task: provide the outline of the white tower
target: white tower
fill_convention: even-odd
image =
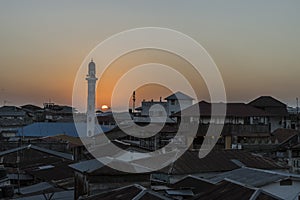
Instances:
[[[96,117],[95,112],[95,93],[96,81],[98,80],[95,75],[96,73],[96,68],[95,64],[92,59],[88,66],[88,74],[86,78],[86,79],[88,82],[88,90],[87,109],[87,136],[90,137],[94,136],[95,132],[95,121]]]

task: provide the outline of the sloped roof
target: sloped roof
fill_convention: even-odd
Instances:
[[[3,106],[1,107],[0,108],[0,116],[25,116],[26,114],[27,113],[20,108],[15,106]]]
[[[194,194],[198,194],[206,191],[212,188],[214,185],[213,183],[206,179],[201,178],[190,175],[189,175],[185,177],[172,184],[170,184],[170,187],[178,189],[187,188],[191,188],[194,193]]]
[[[228,181],[222,181],[222,182],[206,192],[197,196],[191,199],[196,200],[243,200],[249,200],[256,190],[252,188],[249,188],[245,186],[235,183]]]
[[[259,190],[257,193],[255,200],[283,200],[283,199],[267,192],[262,190]]]
[[[229,171],[240,168],[236,161],[238,161],[245,166],[249,167],[253,167],[263,169],[283,169],[283,167],[278,165],[274,161],[258,156],[251,154],[251,153],[239,150],[223,150],[221,151],[213,151],[208,154],[205,158],[199,159],[198,154],[200,152],[192,151],[187,151],[180,157],[176,161],[172,163],[176,155],[176,151],[169,152],[155,157],[150,157],[133,160],[129,163],[125,161],[119,160],[114,160],[111,162],[115,162],[124,168],[129,167],[136,169],[145,169],[147,170],[156,169],[158,161],[163,166],[167,166],[162,169],[157,171],[157,173],[170,174],[174,175],[185,174],[191,174],[211,172],[224,172]],[[86,161],[85,161],[70,165],[71,168],[82,173],[110,174],[113,175],[118,174],[122,174],[125,172],[120,172],[109,167],[95,159]],[[168,166],[168,161],[172,162]]]
[[[193,98],[179,91],[165,98],[165,100],[193,100]]]
[[[78,137],[71,136],[63,134],[59,134],[57,135],[51,136],[47,136],[39,139],[47,141],[58,141],[70,143],[68,144],[72,147],[80,146],[83,146],[83,144],[80,138]]]
[[[83,199],[88,200],[99,200],[97,199],[106,200],[130,200],[134,199],[137,200],[170,200],[170,198],[168,198],[158,193],[145,188],[143,186],[136,184],[132,185],[130,185],[125,187],[119,188],[91,196]]]
[[[38,106],[30,104],[26,104],[26,105],[21,106],[21,108],[26,110],[27,111],[35,111],[42,110],[42,108]]]
[[[67,166],[73,162],[74,161],[63,161],[65,162],[54,163],[50,166],[53,166],[48,168],[35,167],[24,170],[29,174],[35,177],[35,179],[46,181],[56,181],[63,180],[69,178],[73,178],[74,174],[72,169]]]
[[[74,198],[74,192],[73,190],[69,190],[67,191],[55,192],[52,197],[52,199],[67,200],[73,200]],[[40,195],[29,196],[17,198],[15,199],[22,200],[40,200],[45,198],[46,197],[42,194],[38,194]],[[50,193],[51,195],[51,192]]]
[[[75,126],[76,125],[72,122],[38,122],[25,126],[24,128],[20,128],[19,127],[17,136],[33,137],[37,137],[54,136],[60,134],[64,134],[75,137],[78,137],[80,132],[81,133],[86,133],[87,128],[87,124],[85,123],[79,123]],[[107,132],[110,128],[103,126],[99,125],[95,127],[99,133]],[[79,129],[79,134],[77,131],[76,127],[77,128]]]
[[[75,170],[81,172],[87,173],[91,173],[104,166],[104,164],[103,164],[96,159],[92,159],[92,160],[83,161],[73,164],[72,164],[68,166]]]
[[[255,107],[263,109],[263,110],[269,114],[269,116],[288,116],[288,114],[287,105],[274,98],[270,96],[262,96],[250,102],[249,105],[251,105]]]
[[[261,187],[269,184],[275,182],[286,179],[292,177],[299,179],[300,178],[299,174],[298,176],[293,174],[281,173],[272,171],[256,169],[252,168],[243,167],[238,169],[220,174],[210,179],[213,182],[218,183],[226,179],[229,179],[249,186],[256,187]]]
[[[256,107],[286,107],[286,104],[285,104],[278,100],[273,97],[269,96],[262,96],[260,97],[259,97],[250,102],[249,104]]]
[[[285,143],[286,142],[292,138],[297,136],[299,133],[299,131],[290,129],[286,129],[281,128],[277,129],[273,132],[271,134],[271,141],[273,142],[278,141],[279,144]]]
[[[0,126],[5,127],[14,127],[18,128],[25,125],[26,123],[25,124],[24,120],[20,119],[12,119],[0,118]]]
[[[199,115],[200,112],[200,117],[203,116],[210,117],[211,115],[212,105],[213,105],[216,111],[216,115],[219,116],[223,116],[223,113],[220,112],[224,109],[225,105],[226,107],[226,116],[231,117],[260,117],[268,116],[268,113],[260,109],[254,107],[250,105],[242,103],[209,103],[205,101],[202,101],[197,104],[195,104],[187,108],[180,112],[174,114],[173,116],[182,116],[180,115],[187,116],[192,116]]]
[[[190,174],[212,172],[225,172],[240,168],[233,160],[237,160],[244,164],[245,166],[249,167],[253,167],[263,169],[282,169],[283,167],[278,165],[273,161],[269,159],[258,156],[245,151],[239,150],[217,150],[211,152],[205,157],[200,160],[198,156],[199,152],[197,151],[187,151],[180,157],[176,161],[169,165],[158,171],[158,173],[174,174]],[[140,159],[133,161],[133,162],[143,166],[148,166],[150,167],[153,162],[154,168],[156,163],[161,161],[162,165],[164,160],[165,163],[169,159],[174,158],[175,155],[172,155],[170,151],[170,153],[161,155],[161,158],[157,157],[152,158]]]
[[[93,174],[102,175],[100,174],[109,175],[125,175],[129,173],[125,172],[119,171],[118,170],[111,168],[108,166],[102,163],[96,159],[92,159],[94,160],[89,160],[69,165],[74,170],[82,173]],[[119,160],[107,158],[103,158],[103,159],[107,159],[110,164],[113,164],[119,166],[119,168],[128,169],[138,172],[139,172],[142,168],[145,172],[146,168],[140,165],[136,164],[131,164],[127,162]]]
[[[111,140],[118,139],[128,136],[129,135],[124,132],[132,133],[133,134],[137,134],[141,132],[142,128],[138,130],[133,125],[129,124],[127,127],[123,126],[122,129],[118,126],[115,126],[114,128],[104,134]],[[178,128],[171,124],[164,124],[161,130],[158,131],[161,133],[176,133],[178,130]],[[161,127],[161,124],[157,123],[151,124],[151,126],[152,128],[153,126],[153,130],[157,130],[155,129]],[[150,129],[149,128],[145,128],[144,131],[144,133],[148,133]]]
[[[36,146],[29,144],[31,145],[28,145],[12,149],[5,151],[0,152],[0,157],[3,156],[20,151],[24,150],[25,149],[32,149],[41,152],[58,157],[70,160],[73,160],[73,156],[72,154],[64,153],[48,149]]]
[[[202,194],[197,195],[197,196],[191,199],[196,200],[212,200],[210,199],[219,200],[250,200],[248,199],[255,200],[283,200],[281,198],[267,192],[261,189],[260,189],[243,184],[229,179],[226,179],[217,184],[206,192]]]
[[[60,189],[56,188],[49,183],[45,182],[40,182],[42,183],[37,183],[37,184],[21,188],[20,189],[20,193],[24,195],[35,194],[42,194],[46,192],[52,192],[63,191]]]

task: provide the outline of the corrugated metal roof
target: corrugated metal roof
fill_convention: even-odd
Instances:
[[[222,181],[222,182],[206,192],[195,197],[193,200],[249,200],[251,197],[256,191],[256,189],[246,187],[229,181]]]
[[[178,189],[187,188],[192,189],[192,191],[196,194],[198,194],[206,191],[212,188],[215,185],[209,180],[205,179],[189,175],[172,184],[170,184],[170,187]]]
[[[128,174],[128,173],[116,170],[102,163],[96,159],[92,159],[94,160],[90,160],[81,162],[74,164],[68,166],[75,170],[82,173],[86,173],[90,174],[94,173],[98,175],[100,174],[111,175],[119,175]],[[130,163],[108,157],[105,157],[101,158],[105,163],[109,163],[113,165],[113,166],[117,166],[122,169],[127,170],[139,172],[142,171],[149,170],[149,169],[141,165],[136,164],[134,163]]]
[[[24,117],[26,114],[27,113],[20,108],[15,106],[3,106],[1,107],[0,108],[0,116],[19,116]]]
[[[74,198],[74,191],[72,190],[70,191],[55,192],[54,195],[53,193],[52,199],[59,200],[73,200]],[[15,199],[22,200],[38,200],[45,199],[44,195],[33,195],[35,196],[23,197],[17,198]]]
[[[31,147],[29,148],[39,151],[52,155],[63,158],[70,160],[73,160],[73,156],[72,154],[64,153],[56,151],[50,150],[51,149],[42,148],[37,146],[31,145]]]
[[[26,149],[31,149],[35,150],[52,155],[58,157],[64,158],[69,160],[73,160],[73,156],[72,154],[64,153],[40,147],[33,145],[26,145],[28,146],[24,146],[12,149],[5,151],[0,152],[0,157],[5,155],[19,151]]]
[[[265,170],[260,170],[249,168],[241,168],[232,171],[223,173],[216,176],[216,177],[209,179],[212,181],[216,183],[218,183],[224,180],[224,179],[228,179],[242,183],[246,185],[255,187],[259,187],[278,181],[290,177],[285,175],[269,171],[269,172]]]
[[[72,164],[68,166],[75,170],[80,172],[91,173],[96,170],[104,166],[104,164],[103,164],[96,159],[92,159],[94,160],[89,160],[80,162],[73,164]]]
[[[140,185],[136,184],[132,185],[131,185],[115,189],[105,192],[98,194],[85,198],[83,199],[88,200],[99,200],[97,199],[106,200],[133,200],[131,199],[138,200],[171,200],[171,199],[151,190],[147,189]]]
[[[212,200],[210,199],[217,200],[282,200],[281,198],[267,192],[261,189],[245,185],[241,183],[227,179],[217,184],[213,187],[205,192],[200,194],[193,198],[191,199],[196,200]]]
[[[31,168],[25,170],[26,172],[39,180],[50,181],[58,181],[68,179],[72,179],[74,175],[73,170],[67,166],[73,162],[71,161],[64,161],[62,162],[61,162],[53,164],[53,168],[44,169],[40,169],[35,167]]]
[[[24,127],[25,128],[19,128],[18,131],[17,136],[34,137],[39,137],[52,136],[60,134],[65,134],[70,136],[77,137],[80,135],[78,134],[86,133],[87,128],[87,124],[85,123],[77,123],[76,125],[72,122],[37,122]],[[111,129],[106,126],[104,126],[96,125],[96,131],[99,133],[107,132]],[[87,135],[83,135],[81,136],[85,136]],[[77,130],[78,128],[79,132]]]
[[[182,189],[176,190],[170,189],[172,190],[166,190],[166,192],[168,195],[179,196],[194,196],[194,194],[192,190],[190,189]]]
[[[33,177],[31,175],[25,174],[18,174],[20,175],[16,174],[8,174],[8,178],[11,180],[19,180],[17,179],[24,180],[33,180]]]
[[[51,189],[55,190],[55,189],[50,183],[44,182],[43,182],[33,185],[21,188],[20,189],[20,193],[24,195],[27,194],[29,194],[43,191],[48,190],[53,190]]]
[[[197,151],[187,151],[179,158],[172,164],[159,171],[163,173],[174,174],[189,174],[209,172],[222,172],[234,170],[240,167],[233,162],[232,163],[232,159],[238,160],[246,166],[249,167],[264,169],[280,169],[284,168],[280,166],[271,160],[260,156],[254,155],[248,152],[240,150],[219,150],[210,152],[205,158],[199,159],[198,155],[200,153]],[[133,162],[143,165],[144,162],[147,166],[151,165],[151,162],[155,163],[159,158],[154,158],[153,160],[149,159],[140,159]],[[175,156],[169,155],[164,159],[165,154],[162,154],[160,160],[166,160],[172,158]]]

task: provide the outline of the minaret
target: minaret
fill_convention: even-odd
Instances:
[[[88,90],[87,109],[87,136],[90,137],[94,136],[95,132],[95,121],[96,117],[95,112],[95,93],[96,81],[98,80],[95,75],[96,73],[96,68],[95,64],[92,59],[88,66],[88,74],[86,78],[86,79],[88,82]]]

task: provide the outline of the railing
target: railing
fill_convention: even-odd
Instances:
[[[225,124],[223,127],[222,131],[222,135],[232,135],[239,134],[264,133],[269,133],[269,126],[267,125],[252,125],[234,124]],[[207,132],[209,125],[210,124],[200,124],[198,130],[198,135],[205,135]],[[212,128],[218,129],[222,126],[219,124],[212,124]],[[189,126],[187,123],[186,125],[187,131]]]

